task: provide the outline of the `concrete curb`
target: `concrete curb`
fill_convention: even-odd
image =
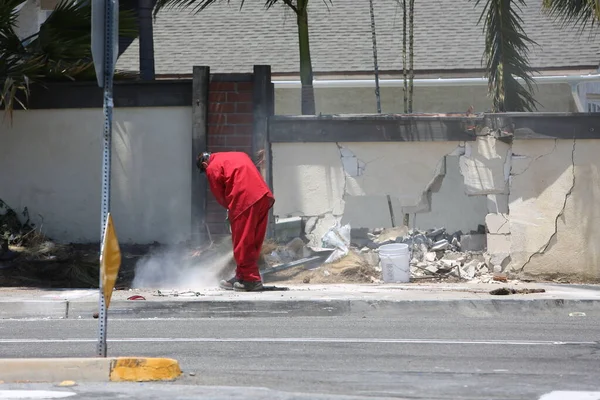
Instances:
[[[414,312],[422,314],[443,309],[464,314],[479,313],[522,312],[548,312],[559,309],[564,309],[570,312],[581,311],[600,310],[600,299],[573,299],[555,298],[551,299],[529,298],[512,298],[504,297],[491,299],[451,299],[437,300],[433,299],[413,300],[364,300],[358,299],[344,300],[338,299],[276,300],[216,301],[210,300],[164,301],[117,301],[111,304],[109,314],[111,318],[127,319],[144,318],[225,318],[258,317],[347,316],[357,315],[384,316],[400,316]],[[37,318],[60,319],[92,319],[98,305],[94,302],[79,302],[57,301],[51,306],[46,302],[28,302],[25,308],[21,302],[2,302],[0,309],[0,319],[18,319]]]
[[[59,358],[37,359],[0,359],[0,379],[6,383],[50,383],[66,381],[85,382],[117,382],[132,381],[136,382],[159,381],[173,381],[182,374],[178,361],[165,358],[128,358]]]

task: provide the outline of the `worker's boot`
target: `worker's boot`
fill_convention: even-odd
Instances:
[[[227,280],[221,280],[219,284],[220,288],[226,290],[234,290],[234,283],[238,281],[236,277],[235,276]]]
[[[233,284],[233,289],[236,291],[252,292],[257,291],[263,291],[264,289],[262,282],[263,281],[238,281]]]

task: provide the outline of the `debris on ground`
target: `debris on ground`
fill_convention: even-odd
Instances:
[[[97,288],[99,284],[99,244],[60,244],[43,234],[42,230],[31,222],[27,208],[19,213],[0,199],[0,287],[7,287],[74,288]],[[122,258],[122,263],[115,289],[128,285],[133,278],[136,261],[157,244],[147,245],[121,246]]]
[[[489,294],[494,295],[500,295],[521,294],[544,293],[545,293],[545,289],[540,289],[536,288],[532,289],[524,288],[525,289],[520,289],[508,288],[505,287],[501,288],[495,289],[489,292]]]
[[[408,245],[411,256],[410,260],[411,280],[467,281],[475,283],[489,283],[494,281],[493,268],[487,263],[485,226],[479,226],[477,230],[466,233],[460,232],[448,233],[445,228],[430,229],[425,231],[415,230],[410,230],[405,226],[400,227],[373,229],[352,229],[351,242],[353,249],[357,249],[372,264],[379,263],[378,250],[383,245],[395,243],[403,243]],[[506,274],[497,274],[496,280],[502,280],[501,277],[508,279]]]

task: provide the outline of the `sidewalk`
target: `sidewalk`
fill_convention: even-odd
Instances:
[[[571,285],[510,282],[487,284],[443,284],[439,283],[306,285],[289,286],[289,291],[250,293],[223,291],[215,287],[186,291],[159,290],[138,290],[114,291],[108,315],[113,318],[189,318],[212,317],[287,316],[397,315],[413,311],[425,312],[442,307],[455,311],[500,312],[546,311],[558,308],[568,308],[569,312],[583,312],[587,310],[600,310],[600,285]],[[0,319],[13,318],[49,318],[92,319],[98,305],[98,290],[0,288]],[[544,293],[497,295],[488,294],[492,290],[504,287],[514,289],[545,289]],[[140,300],[127,300],[133,296],[142,296]]]

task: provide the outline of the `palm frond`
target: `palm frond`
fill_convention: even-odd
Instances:
[[[0,107],[4,107],[6,116],[12,117],[14,106],[19,105],[25,109],[30,92],[29,88],[32,84],[47,81],[84,79],[93,80],[95,76],[91,54],[91,3],[62,0],[48,18],[40,27],[39,32],[23,40],[18,37],[14,29],[18,13],[16,8],[23,0],[0,0]],[[131,10],[119,10],[119,35],[125,37],[135,37],[137,33],[137,18]]]
[[[551,17],[559,21],[564,25],[569,24],[579,25],[583,31],[589,24],[593,28],[600,20],[600,2],[597,0],[543,0],[543,7],[545,12]]]
[[[485,36],[485,51],[483,56],[488,80],[488,92],[493,102],[494,111],[498,112],[513,111],[532,111],[536,109],[538,104],[532,94],[535,89],[535,83],[531,75],[536,71],[530,67],[528,58],[529,46],[538,44],[526,36],[522,23],[522,19],[518,14],[521,6],[526,6],[525,0],[487,0],[480,17],[479,23],[483,22],[483,28]],[[475,7],[480,4],[482,0],[475,0]],[[524,86],[517,80],[523,80]]]

